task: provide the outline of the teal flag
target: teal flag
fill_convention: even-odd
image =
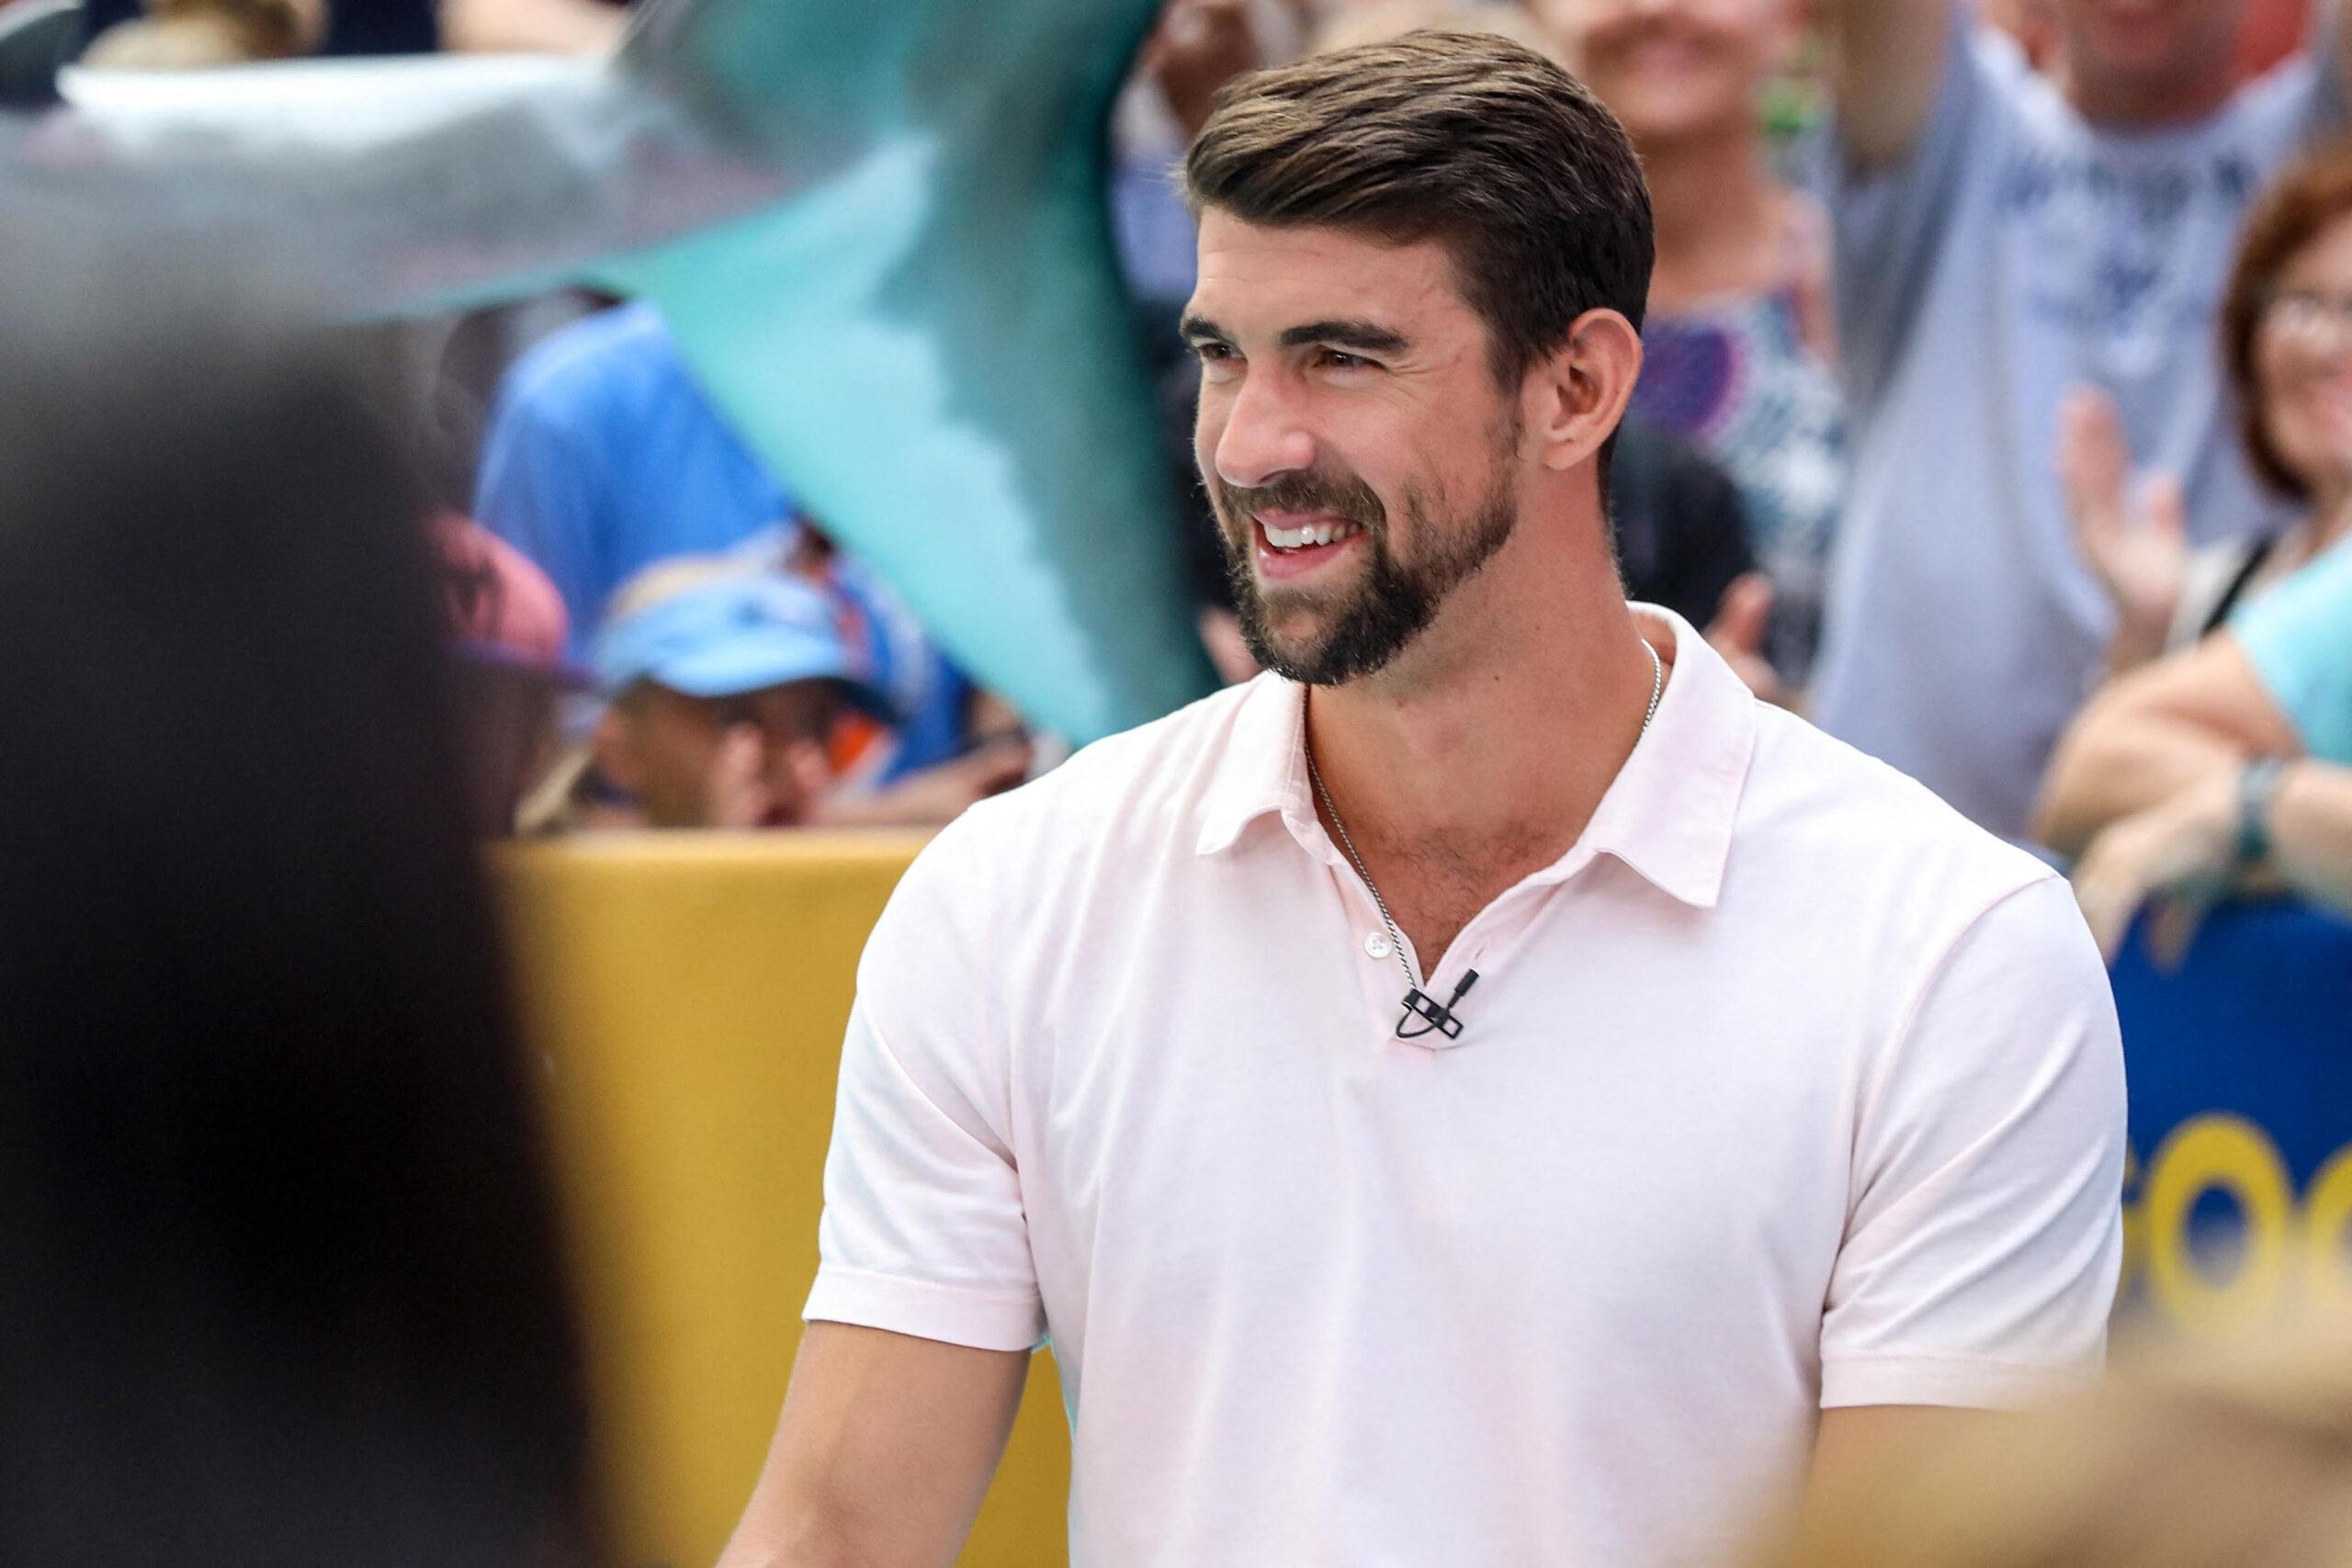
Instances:
[[[1158,716],[1212,687],[1183,588],[1171,492],[1115,266],[1103,202],[1106,115],[1158,0],[673,0],[649,7],[615,61],[312,62],[115,83],[92,75],[70,85],[78,106],[0,140],[0,199],[35,199],[51,222],[130,220],[195,256],[207,240],[238,235],[281,287],[347,320],[490,301],[578,278],[655,301],[715,401],[798,499],[890,581],[956,657],[1041,724],[1081,741]]]

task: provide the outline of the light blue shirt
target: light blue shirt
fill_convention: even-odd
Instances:
[[[2288,581],[2240,608],[2232,617],[2229,628],[2242,645],[2267,693],[2289,717],[2311,757],[2332,763],[2352,764],[2352,541],[2340,543]]]

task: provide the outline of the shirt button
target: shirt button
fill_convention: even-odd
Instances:
[[[1369,957],[1377,960],[1386,959],[1394,953],[1394,948],[1386,936],[1381,932],[1376,931],[1366,934],[1363,944],[1364,951]]]

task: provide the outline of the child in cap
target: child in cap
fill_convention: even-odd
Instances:
[[[839,633],[832,606],[820,590],[804,581],[728,556],[680,558],[650,568],[617,592],[592,649],[597,687],[606,705],[579,764],[550,782],[555,809],[534,807],[538,826],[639,825],[664,828],[770,828],[808,822],[832,781],[827,742],[842,716],[860,710],[888,724],[894,715]],[[627,812],[591,811],[576,798],[590,757],[597,773],[632,803]]]

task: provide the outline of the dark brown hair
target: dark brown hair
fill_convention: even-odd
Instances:
[[[2312,152],[2290,167],[2256,203],[2245,226],[2221,310],[2222,350],[2242,436],[2256,471],[2272,489],[2299,501],[2310,499],[2306,484],[2280,457],[2268,432],[2256,363],[2262,318],[2285,268],[2337,220],[2352,216],[2352,142],[2338,142]]]
[[[1652,210],[1636,156],[1622,127],[1601,102],[1563,68],[1524,46],[1493,33],[1417,31],[1393,40],[1340,50],[1238,78],[1225,89],[1186,161],[1187,197],[1196,211],[1213,207],[1253,224],[1337,226],[1402,244],[1433,239],[1448,247],[1464,300],[1488,325],[1492,370],[1506,388],[1565,341],[1577,318],[1596,308],[1613,309],[1641,325],[1655,257]]]

